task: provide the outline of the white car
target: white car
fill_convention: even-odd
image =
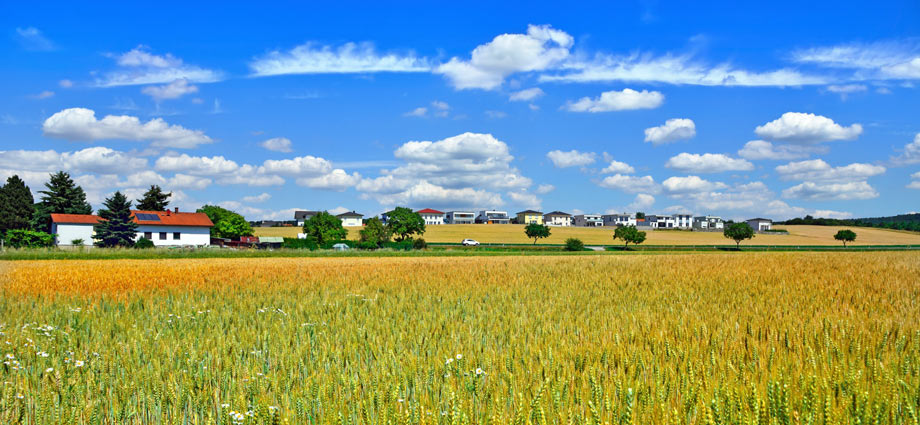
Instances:
[[[472,239],[465,239],[460,243],[464,246],[478,246],[481,244],[477,241]]]

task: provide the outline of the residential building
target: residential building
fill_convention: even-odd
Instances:
[[[427,209],[418,210],[417,213],[420,214],[426,225],[440,225],[444,224],[445,213],[434,209],[426,208]]]
[[[138,225],[136,230],[137,234],[135,240],[143,237],[152,241],[155,246],[210,246],[210,229],[214,225],[205,213],[191,213],[179,212],[176,207],[173,211],[132,211],[132,218]],[[52,214],[52,232],[58,235],[55,242],[59,245],[72,245],[73,240],[82,239],[82,245],[93,245],[93,225],[99,221],[101,217],[94,215],[64,214]]]
[[[763,218],[755,218],[753,219],[746,220],[746,222],[754,231],[759,232],[768,231],[772,229],[772,220]]]
[[[318,211],[301,211],[299,210],[294,212],[294,218],[298,226],[303,226],[304,222],[308,220],[318,213]]]
[[[476,221],[476,213],[469,211],[450,211],[445,214],[444,222],[447,224],[474,224]]]
[[[506,211],[490,210],[482,210],[476,218],[476,223],[493,224],[510,224],[510,219]]]
[[[363,224],[362,217],[363,219],[363,214],[356,213],[355,211],[343,213],[336,216],[342,221],[342,225],[348,227],[362,226]]]
[[[621,214],[606,214],[601,216],[603,224],[603,226],[637,226],[637,221],[634,215],[623,213]]]
[[[715,216],[710,216],[702,216],[694,217],[692,228],[700,230],[720,230],[724,228],[724,223],[721,217]]]
[[[539,211],[531,210],[527,210],[516,213],[515,223],[519,224],[544,224],[543,213]]]
[[[571,226],[573,222],[572,215],[564,212],[558,211],[554,211],[544,215],[543,220],[544,224],[550,226]]]
[[[693,218],[691,214],[676,213],[672,216],[675,222],[675,227],[681,229],[691,229],[693,224]]]
[[[676,219],[672,216],[658,215],[647,215],[647,221],[649,222],[649,226],[654,229],[673,229],[677,227],[676,223],[677,223]]]
[[[574,216],[574,225],[582,227],[600,227],[604,225],[604,223],[601,215],[597,214],[580,214]]]

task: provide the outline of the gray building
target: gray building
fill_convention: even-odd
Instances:
[[[474,224],[476,221],[476,214],[471,211],[450,211],[445,214],[444,221],[445,224]]]

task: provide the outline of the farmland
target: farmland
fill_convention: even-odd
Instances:
[[[0,423],[57,424],[237,423],[438,424],[487,423],[542,424],[788,424],[917,424],[920,400],[920,255],[912,252],[826,253],[807,252],[511,257],[194,259],[184,260],[26,261],[0,263]]]
[[[428,226],[426,232],[423,236],[428,242],[439,242],[456,243],[465,238],[472,238],[484,243],[526,243],[533,242],[523,232],[524,225],[452,225]],[[789,235],[759,234],[746,244],[767,245],[840,245],[833,237],[837,231],[848,227],[796,225],[798,226],[777,226],[777,229],[788,229]],[[649,231],[645,245],[717,245],[734,244],[729,240],[725,239],[721,232]],[[850,245],[909,245],[920,244],[920,233],[884,229],[855,227],[850,229],[858,234],[857,240]],[[539,241],[548,244],[562,244],[569,237],[579,238],[587,244],[608,245],[618,244],[612,239],[613,229],[609,227],[601,228],[569,227],[553,227],[551,237]],[[254,228],[256,236],[277,236],[296,237],[301,230],[295,227],[269,227],[267,228]],[[360,227],[349,227],[349,238],[356,240]]]

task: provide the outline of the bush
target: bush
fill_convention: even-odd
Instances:
[[[427,242],[422,238],[418,238],[414,240],[412,245],[413,249],[418,250],[426,249],[427,247]]]
[[[412,249],[412,240],[405,240],[398,242],[387,242],[383,244],[383,248],[388,248],[399,251],[408,251]]]
[[[362,250],[374,250],[378,248],[378,247],[377,243],[369,241],[364,241],[362,242],[358,242],[356,248]]]
[[[565,240],[565,251],[584,251],[584,243],[580,239],[574,238],[569,238]]]
[[[70,241],[71,245],[79,246],[84,245],[84,239],[80,238],[78,238]]]
[[[6,238],[9,245],[15,248],[34,248],[49,247],[53,246],[56,235],[38,231],[17,229],[7,231]]]
[[[136,242],[134,247],[138,249],[147,249],[155,247],[153,241],[144,237],[140,237]]]
[[[282,248],[295,249],[305,249],[314,250],[318,249],[318,245],[315,240],[311,239],[285,238],[282,244]]]

